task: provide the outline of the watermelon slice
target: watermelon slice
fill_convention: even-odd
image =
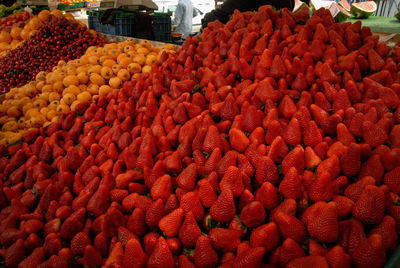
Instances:
[[[299,11],[304,7],[309,8],[307,4],[304,2],[299,0],[295,0],[295,5],[293,9],[293,13],[295,13]]]
[[[310,0],[310,2],[309,2],[312,9],[312,12],[314,12],[319,9],[322,8],[328,8],[332,3],[336,1],[326,0]]]
[[[367,18],[371,15],[377,10],[377,6],[375,2],[373,1],[367,1],[365,2],[361,2],[353,3],[351,6],[350,11],[353,16],[357,18]]]
[[[347,0],[340,0],[338,3],[339,5],[349,12],[350,12],[350,9],[351,7]]]
[[[351,14],[344,8],[339,4],[335,2],[333,2],[328,8],[330,12],[334,18],[336,22],[341,22],[345,20],[351,16]]]

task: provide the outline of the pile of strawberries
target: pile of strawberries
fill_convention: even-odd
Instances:
[[[0,253],[8,267],[202,267],[382,267],[397,247],[400,228],[400,48],[390,49],[359,22],[336,24],[328,11],[321,9],[304,23],[305,13],[292,14],[289,10],[274,11],[271,6],[264,6],[256,12],[235,12],[226,25],[216,22],[210,23],[200,37],[189,38],[175,54],[163,54],[159,62],[154,63],[151,74],[144,74],[125,84],[121,90],[98,98],[95,103],[82,103],[48,127],[29,131],[23,137],[23,143],[0,149],[1,186],[0,191]]]

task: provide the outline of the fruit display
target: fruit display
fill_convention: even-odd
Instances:
[[[19,12],[15,14],[4,17],[0,19],[0,32],[4,31],[8,31],[9,32],[13,26],[24,27],[26,21],[32,17],[32,14],[26,11],[22,12]]]
[[[200,36],[190,38],[174,53],[163,52],[148,72],[134,76],[119,89],[98,97],[94,101],[82,101],[51,124],[25,132],[18,143],[8,146],[0,145],[0,208],[0,253],[7,267],[316,267],[382,267],[398,246],[400,227],[400,72],[400,47],[390,48],[360,22],[336,24],[328,9],[319,9],[303,24],[304,14],[263,6],[256,12],[235,12],[225,25],[217,21],[208,24]]]
[[[12,88],[21,86],[33,80],[40,71],[50,71],[61,60],[67,61],[80,57],[89,46],[99,46],[104,44],[106,40],[91,32],[86,28],[72,19],[68,19],[62,15],[60,11],[52,13],[43,13],[43,20],[40,16],[31,19],[27,25],[33,24],[38,25],[37,30],[30,32],[30,38],[25,41],[22,46],[18,46],[17,48],[10,51],[4,56],[0,58],[0,93],[6,93]]]
[[[163,51],[174,52],[174,45],[166,44],[162,47],[156,47],[145,41],[135,44],[131,38],[123,42],[106,44],[102,47],[89,47],[83,56],[78,59],[69,62],[61,61],[48,73],[43,71],[38,73],[35,80],[19,88],[14,88],[5,95],[5,99],[0,106],[0,125],[4,135],[0,135],[0,144],[6,145],[14,142],[19,139],[24,131],[32,127],[37,128],[58,120],[61,113],[73,110],[77,104],[95,99],[99,96],[104,96],[114,90],[119,90],[124,82],[129,80],[137,74],[150,72],[152,63],[159,59],[160,55]]]
[[[350,11],[352,15],[356,18],[361,18],[359,19],[367,18],[375,13],[377,9],[377,4],[373,1],[364,1],[366,2],[362,2],[352,3],[351,6]]]
[[[17,14],[24,11],[22,7],[21,6],[17,4],[13,4],[12,6],[8,7],[4,5],[0,4],[0,19],[1,19],[10,15]]]

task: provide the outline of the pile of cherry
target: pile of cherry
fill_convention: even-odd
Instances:
[[[12,88],[21,86],[33,80],[40,71],[44,71],[49,72],[61,60],[69,61],[78,58],[83,55],[86,50],[89,46],[101,46],[107,41],[96,35],[89,33],[88,29],[63,17],[59,18],[52,15],[46,23],[39,27],[38,31],[21,46],[11,51],[4,56],[0,58],[0,93],[6,93]]]
[[[175,267],[382,267],[397,247],[400,228],[400,102],[400,48],[390,49],[359,22],[336,24],[328,11],[320,10],[302,25],[303,13],[293,14],[285,9],[279,12],[265,5],[256,12],[235,13],[226,25],[216,22],[210,23],[200,37],[189,38],[175,54],[163,54],[150,73],[139,76],[120,90],[98,98],[94,103],[82,103],[48,127],[30,131],[23,135],[23,143],[1,148],[0,227],[1,255],[8,267]]]

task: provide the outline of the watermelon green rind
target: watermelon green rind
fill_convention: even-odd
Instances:
[[[399,12],[395,14],[395,16],[400,22],[400,10]]]
[[[335,1],[327,0],[310,0],[309,4],[310,4],[313,13],[314,12],[321,8],[327,8]]]
[[[351,7],[347,1],[348,0],[341,0],[337,3],[347,11],[350,12],[350,9]]]
[[[376,11],[377,7],[376,3],[373,1],[367,1],[365,2],[361,2],[353,3],[351,6],[350,11],[352,15],[356,18],[362,19],[363,18],[367,18],[371,15]]]
[[[352,15],[347,10],[340,5],[338,6],[340,11],[339,12],[335,17],[335,21],[338,22],[342,22],[349,18]]]
[[[295,5],[293,9],[293,13],[297,13],[298,12],[304,7],[309,8],[309,7],[305,2],[299,1],[295,1]]]

